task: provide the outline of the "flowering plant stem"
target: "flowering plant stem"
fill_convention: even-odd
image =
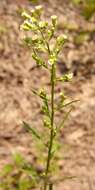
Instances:
[[[33,90],[33,93],[39,96],[43,102],[41,111],[42,111],[44,117],[43,118],[43,125],[45,128],[44,133],[46,130],[46,134],[47,139],[44,138],[42,134],[37,130],[29,125],[25,122],[24,123],[24,127],[31,131],[36,140],[41,142],[44,148],[42,151],[48,154],[45,156],[41,151],[41,155],[43,158],[42,162],[44,161],[45,166],[43,171],[41,172],[40,176],[42,180],[42,182],[40,179],[40,182],[36,181],[37,185],[41,185],[41,190],[53,190],[53,187],[55,183],[54,179],[56,171],[58,171],[57,168],[59,169],[58,165],[56,162],[56,151],[60,149],[59,143],[58,140],[58,134],[59,130],[64,126],[65,119],[66,121],[71,109],[69,111],[65,111],[64,118],[58,125],[55,121],[56,112],[60,112],[60,110],[68,105],[72,104],[73,101],[66,103],[66,98],[64,94],[64,92],[59,93],[58,103],[56,100],[55,87],[58,81],[62,82],[66,82],[70,81],[72,77],[72,73],[65,74],[62,76],[58,76],[56,66],[58,58],[58,56],[63,47],[63,46],[67,40],[67,36],[63,34],[58,36],[59,37],[55,37],[56,28],[57,24],[57,19],[56,15],[51,16],[51,21],[50,25],[47,21],[43,21],[41,18],[41,6],[37,6],[29,15],[27,12],[23,12],[22,16],[26,19],[20,27],[26,31],[30,32],[24,39],[25,42],[32,51],[32,57],[36,62],[37,66],[47,69],[50,75],[50,82],[51,90],[50,94],[47,93],[45,89],[36,90],[38,91]],[[44,59],[43,54],[47,55],[46,56],[46,59]]]
[[[47,182],[47,178],[49,171],[50,164],[51,158],[52,147],[53,143],[54,133],[54,94],[55,80],[55,74],[56,68],[55,70],[55,66],[53,63],[51,70],[51,124],[50,139],[48,151],[47,162],[45,174],[44,189],[45,190],[47,190],[47,186],[48,186]]]

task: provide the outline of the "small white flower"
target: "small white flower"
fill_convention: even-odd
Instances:
[[[34,8],[37,10],[42,10],[43,7],[40,5],[39,5]]]

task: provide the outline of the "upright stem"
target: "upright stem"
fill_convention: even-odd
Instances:
[[[49,173],[50,166],[51,156],[53,143],[54,131],[54,94],[55,80],[55,66],[53,63],[51,70],[51,129],[50,134],[49,147],[48,151],[47,162],[45,174],[44,189],[45,190],[47,190],[48,185],[47,178],[47,177]]]

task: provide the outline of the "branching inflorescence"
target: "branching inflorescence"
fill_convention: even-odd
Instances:
[[[41,109],[43,112],[44,117],[43,122],[43,126],[48,129],[49,135],[49,137],[47,134],[47,143],[46,141],[44,142],[42,137],[40,133],[34,128],[25,122],[23,122],[24,127],[32,133],[38,141],[41,141],[45,147],[47,155],[46,154],[45,162],[46,162],[44,167],[45,169],[40,174],[41,183],[38,187],[42,190],[52,190],[53,188],[54,183],[53,176],[52,167],[51,167],[54,160],[55,154],[58,148],[57,148],[56,144],[56,140],[58,133],[60,130],[64,125],[65,120],[67,120],[67,118],[72,108],[72,103],[76,101],[67,102],[66,104],[66,99],[63,92],[59,93],[60,99],[60,100],[57,104],[55,101],[55,88],[58,81],[67,82],[71,80],[72,78],[72,73],[67,74],[67,73],[62,76],[57,76],[56,67],[57,62],[59,54],[63,47],[63,46],[67,40],[67,39],[66,35],[59,35],[56,39],[55,36],[56,29],[57,23],[57,16],[53,15],[52,17],[51,15],[51,20],[50,24],[46,21],[41,20],[42,8],[41,6],[38,6],[29,13],[25,12],[21,13],[25,20],[21,26],[21,27],[25,32],[29,31],[29,33],[24,39],[24,41],[32,51],[32,57],[35,61],[37,65],[46,69],[50,74],[50,78],[51,92],[49,96],[44,89],[41,89],[37,91],[33,90],[33,93],[41,98],[43,102],[42,108]],[[57,127],[55,120],[55,113],[67,106],[69,106],[70,109],[66,112],[62,120]],[[46,54],[46,58],[44,59],[43,53],[44,54]]]

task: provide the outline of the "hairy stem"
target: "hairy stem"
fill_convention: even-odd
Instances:
[[[48,151],[47,162],[45,174],[44,189],[45,190],[47,190],[48,185],[47,178],[47,177],[49,173],[50,166],[51,156],[53,143],[54,133],[54,94],[55,80],[55,66],[53,63],[51,70],[51,128],[50,135],[49,146]]]

